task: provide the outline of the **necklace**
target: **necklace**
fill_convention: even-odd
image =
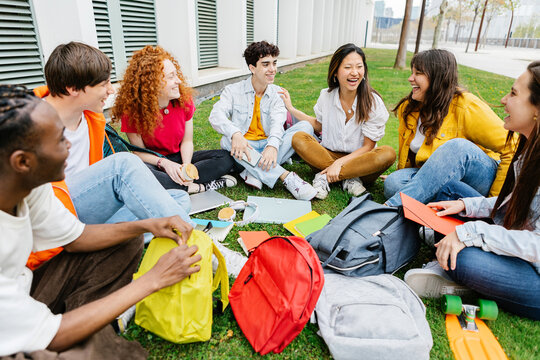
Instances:
[[[351,115],[353,112],[352,103],[349,107],[346,103],[345,100],[341,98],[341,95],[340,98],[339,97],[343,109],[346,114]]]

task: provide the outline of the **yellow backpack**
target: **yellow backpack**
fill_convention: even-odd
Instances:
[[[198,245],[198,253],[203,257],[199,263],[200,271],[174,285],[170,286],[150,295],[136,304],[136,310],[135,323],[169,341],[176,343],[186,343],[209,340],[211,336],[212,322],[212,294],[221,283],[221,299],[224,311],[228,303],[229,281],[224,258],[207,234],[200,231],[194,230],[187,242],[189,246]],[[174,241],[167,238],[154,238],[150,243],[138,271],[133,278],[137,279],[153,267],[162,255],[179,245]],[[212,269],[212,253],[217,257],[219,263],[214,279]]]

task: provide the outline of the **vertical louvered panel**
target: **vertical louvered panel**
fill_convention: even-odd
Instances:
[[[23,84],[30,88],[32,88],[45,83],[43,71],[42,57],[37,37],[31,6],[29,0],[11,0],[0,2],[0,83],[7,84]]]
[[[197,14],[197,21],[198,55],[199,69],[209,68],[218,66],[218,55],[217,32],[217,9],[216,0],[196,0]]]
[[[127,60],[132,56],[133,52],[138,50],[147,45],[157,45],[157,37],[154,0],[120,0],[120,7],[125,48]]]
[[[254,43],[254,0],[246,0],[246,38],[247,46],[249,46],[253,41]]]
[[[279,17],[280,19],[279,12],[279,5],[280,0],[277,0],[276,20],[276,45],[279,45]]]
[[[113,50],[113,43],[111,33],[110,21],[108,9],[106,0],[92,0],[93,6],[94,16],[98,41],[98,45],[99,49],[105,53],[110,59],[112,63],[111,80],[114,81],[116,80],[116,72],[114,55]]]

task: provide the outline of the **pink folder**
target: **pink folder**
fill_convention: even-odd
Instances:
[[[440,217],[435,214],[438,212],[409,196],[403,193],[400,193],[405,217],[424,226],[426,226],[444,235],[448,235],[454,231],[456,226],[463,224],[463,221],[447,216]]]

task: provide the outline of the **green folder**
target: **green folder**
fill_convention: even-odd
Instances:
[[[314,232],[323,228],[332,218],[328,214],[324,214],[320,216],[297,224],[296,223],[295,229],[302,234],[303,238]]]

